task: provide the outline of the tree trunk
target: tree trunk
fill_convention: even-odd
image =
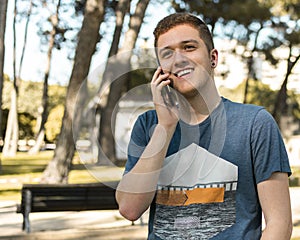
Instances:
[[[287,98],[287,87],[288,79],[291,73],[293,68],[296,64],[300,58],[300,55],[296,56],[292,56],[292,45],[289,46],[290,51],[289,53],[289,57],[287,61],[287,71],[285,77],[285,78],[277,95],[277,97],[274,105],[274,109],[272,114],[278,125],[280,128],[281,119],[281,115],[285,113],[284,111],[287,109],[287,102],[286,104]],[[294,61],[291,60],[295,57]]]
[[[18,140],[18,123],[17,102],[17,92],[16,88],[13,88],[11,94],[11,103],[7,121],[7,124],[5,138],[4,143],[5,141],[2,154],[6,157],[11,157],[16,155],[18,144],[17,146]]]
[[[106,99],[102,102],[109,104],[107,101],[108,97],[108,91],[101,92],[102,89],[106,89],[110,85],[111,81],[120,69],[118,67],[116,72],[113,64],[115,59],[115,55],[117,54],[119,48],[119,44],[125,17],[126,13],[130,10],[130,0],[120,0],[117,6],[115,16],[116,14],[116,24],[110,50],[108,55],[109,59],[108,59],[102,79],[104,80],[101,83],[99,95],[101,96],[101,99]],[[99,149],[98,154],[98,164],[109,165],[110,163],[109,159],[105,158],[105,154],[103,153],[102,149]],[[103,130],[103,135],[106,135],[107,128],[103,128],[98,131],[98,138],[101,143],[101,133]],[[105,120],[102,119],[102,121],[108,122],[110,118],[109,113],[106,113],[99,119],[108,117],[109,119]],[[97,106],[97,111],[101,113],[101,109],[102,105]],[[115,143],[110,140],[110,143]],[[102,123],[99,123],[99,127],[100,125]]]
[[[4,66],[5,46],[4,40],[6,23],[7,6],[8,0],[2,0],[0,6],[0,106],[2,106],[2,101],[4,77],[4,71],[3,73]],[[2,130],[3,114],[2,107],[0,107],[0,141],[4,140],[3,139],[3,128]]]
[[[121,35],[122,31],[122,27],[124,22],[124,18],[126,14],[130,9],[130,0],[119,0],[116,10],[116,14],[115,12],[116,18],[116,25],[111,46],[108,56],[109,57],[113,56],[113,55],[117,54],[120,40]]]
[[[43,93],[41,110],[42,108],[41,118],[37,118],[41,121],[38,123],[39,129],[37,134],[36,141],[35,145],[30,149],[29,154],[36,154],[40,149],[43,143],[45,135],[45,124],[47,120],[48,114],[48,81],[51,69],[52,52],[53,52],[55,42],[55,38],[57,33],[57,29],[59,22],[59,10],[61,2],[61,0],[58,0],[58,1],[56,9],[56,13],[50,17],[50,21],[52,25],[52,31],[50,32],[50,36],[48,49],[47,56],[47,64],[44,76]]]
[[[249,90],[249,85],[250,79],[252,79],[257,80],[256,71],[256,69],[254,69],[254,53],[257,49],[258,40],[259,34],[263,28],[263,22],[262,24],[261,22],[260,27],[256,33],[255,38],[254,45],[251,51],[251,55],[247,58],[247,64],[248,72],[246,82],[245,84],[244,95],[243,103],[248,103],[247,99]]]
[[[128,79],[127,75],[130,71],[130,60],[132,55],[132,51],[135,45],[143,20],[147,6],[148,6],[149,0],[139,0],[136,6],[135,13],[130,17],[129,28],[125,35],[123,46],[119,50],[117,55],[112,58],[110,58],[108,64],[111,65],[107,68],[112,70],[111,78],[103,80],[110,84],[110,90],[108,96],[108,100],[105,107],[101,109],[100,130],[100,139],[99,139],[101,148],[99,156],[98,163],[101,165],[105,158],[114,163],[117,161],[116,156],[114,135],[114,131],[115,119],[116,115],[113,115],[114,108],[115,108],[120,98]]]
[[[13,30],[13,84],[13,89],[11,93],[11,104],[9,112],[7,124],[4,144],[3,151],[3,156],[15,156],[17,151],[18,143],[18,134],[19,130],[18,123],[18,115],[17,111],[18,107],[17,108],[18,100],[18,90],[19,80],[17,76],[16,75],[16,28],[17,6],[17,0],[15,0],[14,4],[14,9]]]
[[[23,65],[23,61],[25,53],[25,50],[27,45],[28,29],[31,15],[33,6],[33,4],[32,0],[30,0],[30,3],[29,8],[27,13],[27,17],[25,27],[24,35],[23,46],[20,60],[19,67],[18,77],[21,79],[21,73]]]
[[[43,174],[41,181],[48,183],[61,183],[59,182],[68,183],[68,175],[71,167],[75,149],[74,139],[76,140],[77,136],[77,132],[72,132],[72,125],[77,124],[81,117],[82,109],[80,109],[80,105],[76,105],[76,113],[74,112],[76,100],[80,87],[86,87],[85,80],[88,74],[92,56],[94,53],[96,45],[99,39],[99,30],[100,24],[103,20],[104,16],[104,12],[105,0],[88,0],[86,5],[83,23],[79,35],[79,39],[75,55],[74,64],[67,92],[65,109],[62,124],[61,132],[57,141],[53,159],[49,163]],[[75,125],[74,129],[78,129]]]

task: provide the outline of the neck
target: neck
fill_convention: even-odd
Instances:
[[[191,98],[185,99],[185,102],[180,102],[180,115],[181,119],[186,122],[190,124],[198,124],[204,121],[212,112],[219,104],[221,100],[221,98],[216,88],[214,91],[209,91],[205,93],[207,94],[198,94],[198,95]]]

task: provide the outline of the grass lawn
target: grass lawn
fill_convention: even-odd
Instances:
[[[43,151],[35,155],[30,155],[25,152],[18,152],[15,157],[11,157],[1,158],[0,181],[0,200],[9,200],[20,201],[21,198],[20,191],[23,183],[39,183],[42,173],[53,156],[54,151]],[[100,178],[92,174],[97,172],[89,170],[80,162],[79,158],[76,154],[73,161],[73,166],[70,172],[69,177],[69,183],[90,183],[108,180],[109,181],[111,179],[104,177]],[[98,170],[104,172],[110,168],[103,166],[98,168]]]

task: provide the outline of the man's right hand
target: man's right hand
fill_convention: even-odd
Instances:
[[[151,82],[151,88],[153,99],[154,105],[157,113],[158,119],[158,124],[159,124],[165,127],[169,127],[176,126],[179,118],[178,115],[178,108],[177,106],[173,106],[167,105],[163,98],[162,94],[163,88],[166,88],[171,82],[171,80],[167,78],[170,76],[170,73],[165,73],[161,74],[162,72],[162,68],[158,67],[153,76]]]

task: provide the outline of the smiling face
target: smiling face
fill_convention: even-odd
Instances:
[[[157,53],[160,64],[165,72],[170,72],[171,74],[170,78],[172,81],[174,88],[186,97],[192,97],[199,94],[202,91],[206,91],[205,89],[208,81],[212,81],[213,74],[212,61],[217,62],[217,51],[214,49],[209,52],[206,45],[199,35],[199,31],[190,25],[186,24],[182,24],[174,27],[159,36],[157,40]]]

